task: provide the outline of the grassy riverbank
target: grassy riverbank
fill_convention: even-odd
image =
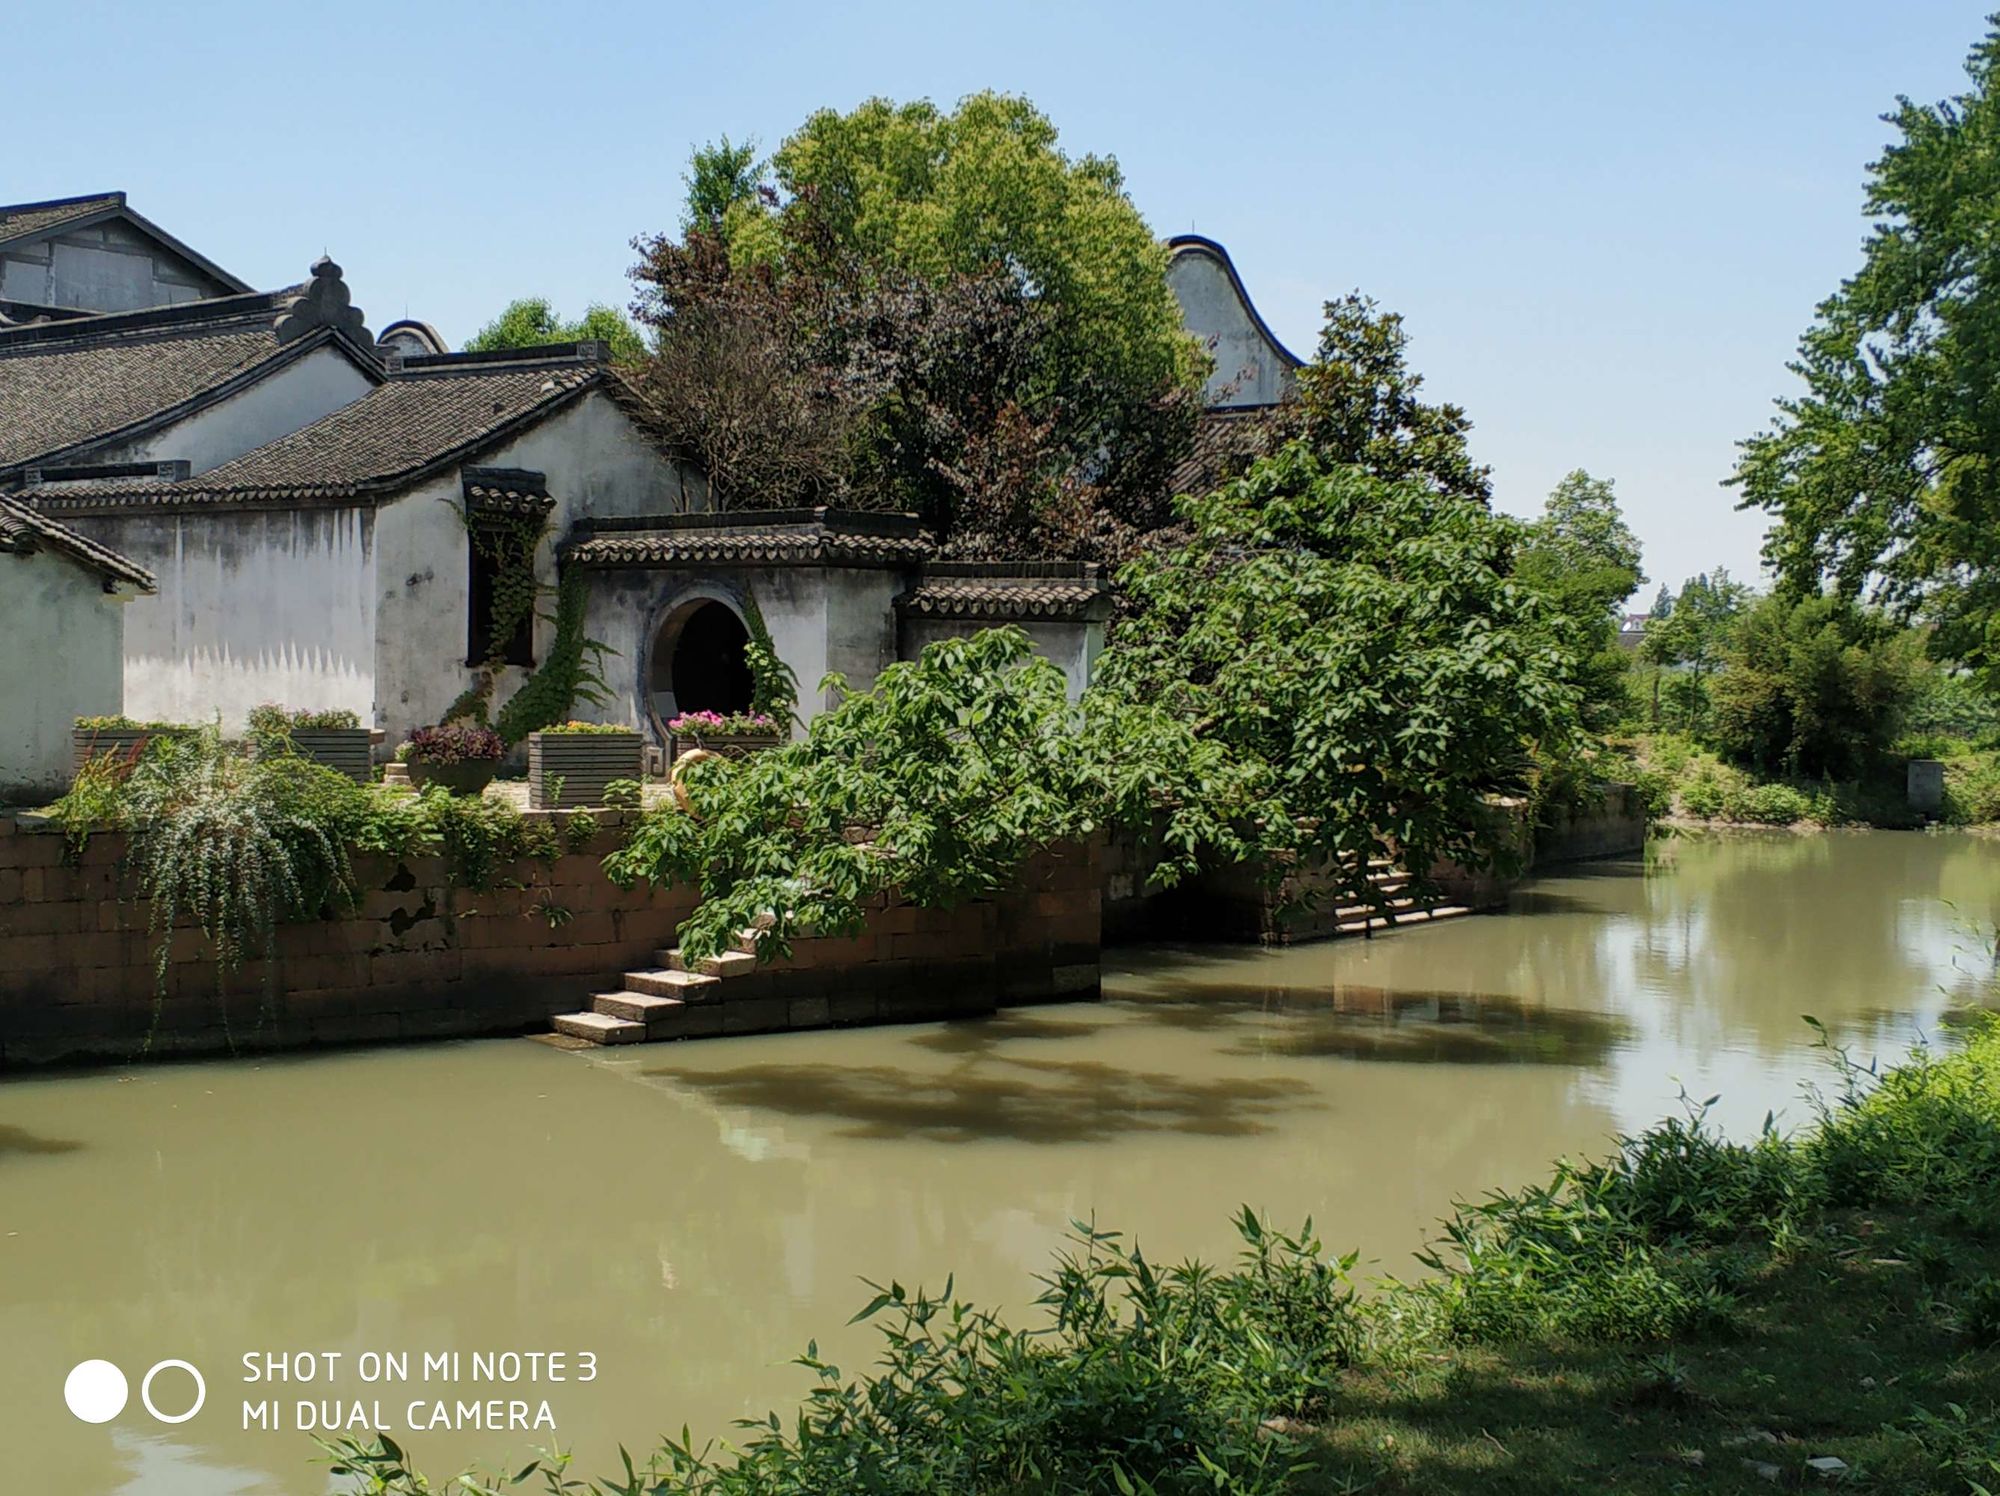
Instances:
[[[1903,756],[1872,777],[1849,780],[1761,779],[1684,736],[1662,732],[1624,740],[1618,744],[1656,815],[1677,820],[1718,824],[1856,826],[1904,829],[1922,824],[1908,806]],[[2000,747],[1977,746],[1964,739],[1938,738],[1906,743],[1907,757],[1936,757],[1944,763],[1945,789],[1942,822],[1956,827],[2000,823]]]
[[[1243,1216],[1244,1256],[1231,1270],[1157,1266],[1117,1237],[1083,1231],[1049,1275],[1037,1329],[1026,1334],[975,1308],[889,1286],[866,1311],[884,1331],[883,1359],[864,1378],[805,1359],[819,1380],[796,1424],[778,1418],[734,1434],[740,1450],[666,1445],[629,1478],[589,1487],[558,1467],[522,1472],[527,1490],[734,1493],[849,1492],[1601,1492],[1762,1491],[1838,1478],[1851,1489],[1969,1496],[2000,1485],[2000,1025],[1983,1020],[1950,1052],[1922,1053],[1879,1080],[1836,1057],[1819,1123],[1797,1136],[1737,1145],[1718,1139],[1697,1106],[1629,1141],[1605,1163],[1559,1167],[1551,1181],[1465,1209],[1449,1226],[1430,1278],[1358,1297],[1352,1262]],[[346,1450],[352,1490],[426,1491],[395,1452]]]

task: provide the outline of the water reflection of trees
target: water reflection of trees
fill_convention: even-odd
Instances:
[[[1209,980],[1150,998],[1134,1006],[1148,1024],[1198,1031],[1231,1031],[1230,1050],[1236,1053],[1328,1057],[1402,1063],[1587,1065],[1600,1061],[1621,1035],[1623,1023],[1603,1013],[1527,1002],[1499,992],[1400,989],[1368,984],[1342,983],[1323,988]]]
[[[1612,987],[1637,1004],[1671,1003],[1670,1014],[1710,1035],[1717,1029],[1755,1036],[1760,1045],[1795,1047],[1801,1042],[1800,1013],[1810,1012],[1828,1022],[1866,1027],[1884,1009],[1933,1011],[1941,1005],[1940,986],[1961,998],[1979,975],[1951,963],[1961,939],[1943,902],[1947,889],[1962,894],[1983,873],[1985,897],[2000,880],[2000,847],[1969,838],[1892,833],[1738,836],[1669,843],[1656,871],[1645,881],[1643,907],[1608,924],[1604,937],[1632,951],[1632,981]]]
[[[934,1143],[1013,1142],[1040,1144],[1110,1141],[1127,1132],[1179,1131],[1222,1137],[1265,1133],[1281,1111],[1312,1103],[1312,1089],[1303,1082],[1281,1078],[1208,1077],[1124,1068],[1103,1060],[1008,1055],[936,1074],[913,1074],[906,1066],[819,1062],[739,1065],[723,1071],[664,1071],[720,1104],[829,1121],[838,1135],[859,1138],[912,1138]]]

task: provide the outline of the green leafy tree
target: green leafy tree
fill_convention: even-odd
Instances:
[[[1598,480],[1579,468],[1564,477],[1547,498],[1543,516],[1531,525],[1516,562],[1516,576],[1541,594],[1549,605],[1560,640],[1579,660],[1587,720],[1597,729],[1608,728],[1627,708],[1628,660],[1617,639],[1620,606],[1644,580],[1639,541],[1624,520],[1610,480]]]
[[[681,225],[683,233],[699,230],[721,232],[732,209],[738,204],[755,202],[766,166],[758,160],[754,140],[735,145],[726,134],[718,141],[695,149],[682,179],[688,193]]]
[[[843,368],[866,324],[836,313],[862,289],[899,293],[919,284],[948,302],[955,282],[1003,275],[1034,312],[1033,357],[1009,361],[1004,382],[989,391],[987,420],[1018,412],[1057,466],[1088,477],[1095,507],[1129,526],[1148,529],[1164,519],[1169,476],[1190,442],[1207,360],[1188,332],[1165,279],[1165,251],[1130,200],[1114,160],[1064,153],[1053,123],[1024,98],[979,92],[948,112],[925,100],[901,105],[875,98],[846,113],[824,110],[808,119],[771,157],[769,182],[746,192],[737,156],[699,155],[689,174],[705,213],[726,196],[721,232],[737,270],[822,283],[835,293],[836,309],[819,328],[837,347],[820,350],[817,363]],[[958,465],[951,449],[934,455],[921,440],[923,427],[891,422],[884,442],[917,445],[872,468],[893,475]],[[939,343],[940,356],[994,362],[977,343]]]
[[[1780,401],[1774,426],[1745,442],[1734,478],[1746,507],[1759,506],[1778,516],[1765,555],[1794,595],[1811,595],[1825,578],[1850,598],[1869,590],[1904,616],[1934,620],[1933,646],[1943,657],[1965,661],[2000,691],[2000,337],[2000,56],[2000,30],[1990,30],[1968,59],[1971,89],[1948,102],[1920,106],[1903,97],[1889,117],[1901,137],[1871,166],[1865,207],[1874,224],[1860,270],[1821,305],[1791,367],[1805,383],[1804,395]]]
[[[1446,495],[1488,502],[1491,496],[1490,469],[1472,462],[1466,443],[1472,423],[1461,406],[1427,403],[1418,397],[1424,382],[1406,363],[1408,339],[1400,314],[1382,312],[1375,301],[1356,292],[1325,305],[1325,320],[1314,360],[1298,371],[1295,392],[1278,416],[1278,437],[1303,438],[1330,461],[1353,464],[1385,479],[1419,478]]]
[[[608,343],[613,359],[624,364],[636,361],[645,354],[645,344],[628,316],[604,304],[591,304],[580,319],[573,322],[562,319],[546,299],[525,297],[511,303],[464,344],[464,351],[471,352],[529,348],[544,344],[596,340]]]
[[[1446,858],[1477,866],[1490,859],[1488,795],[1532,788],[1543,765],[1571,760],[1583,743],[1573,656],[1555,640],[1545,604],[1509,575],[1524,527],[1471,499],[1445,494],[1419,476],[1380,479],[1293,441],[1214,493],[1180,501],[1192,540],[1178,551],[1143,555],[1121,574],[1135,610],[1104,659],[1096,692],[1115,700],[1163,709],[1240,765],[1257,765],[1285,812],[1264,824],[1265,851],[1359,870],[1371,856],[1392,855],[1419,872]]]
[[[1873,611],[1831,594],[1796,600],[1781,593],[1759,599],[1737,621],[1727,652],[1728,666],[1714,681],[1713,738],[1724,755],[1764,773],[1850,779],[1877,766],[1893,741],[1916,685],[1921,639]]]
[[[1708,681],[1722,666],[1736,623],[1752,596],[1747,585],[1734,581],[1723,567],[1712,573],[1702,573],[1684,583],[1666,616],[1650,618],[1641,646],[1641,657],[1664,672],[1673,672],[1664,682],[1656,676],[1654,710],[1656,723],[1660,717],[1659,693],[1664,688],[1682,730],[1699,734],[1706,720],[1709,701]]]
[[[1647,580],[1642,568],[1640,542],[1625,521],[1610,480],[1596,479],[1580,468],[1566,475],[1546,499],[1543,516],[1532,525],[1516,570],[1573,615],[1612,618],[1630,595]]]

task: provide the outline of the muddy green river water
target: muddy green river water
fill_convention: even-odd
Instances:
[[[1990,988],[2000,893],[2000,840],[1859,833],[1667,841],[1642,860],[1584,865],[1525,887],[1510,911],[1357,942],[1274,951],[1145,949],[1112,953],[1102,1002],[1017,1011],[989,1021],[707,1041],[578,1055],[516,1040],[10,1078],[0,1083],[0,1442],[22,1491],[222,1496],[330,1490],[301,1421],[378,1419],[434,1473],[562,1442],[592,1474],[666,1430],[726,1433],[730,1419],[793,1404],[807,1380],[786,1362],[809,1340],[854,1367],[868,1359],[869,1335],[842,1326],[868,1295],[861,1278],[921,1280],[1021,1308],[1073,1217],[1136,1233],[1155,1257],[1228,1255],[1231,1212],[1246,1202],[1291,1225],[1310,1213],[1329,1246],[1359,1247],[1370,1274],[1402,1273],[1452,1199],[1538,1177],[1555,1155],[1595,1150],[1671,1109],[1683,1084],[1737,1131],[1808,1117],[1799,1088],[1822,1073],[1799,1015],[1812,1012],[1858,1052],[1891,1059]],[[63,1401],[69,1368],[96,1357],[124,1369],[131,1400],[109,1423],[81,1423]],[[167,1358],[199,1368],[207,1399],[192,1419],[162,1423],[141,1406],[141,1378]],[[179,1416],[194,1398],[192,1377],[168,1367],[150,1388],[160,1413]],[[475,1428],[514,1401],[556,1429]],[[244,1427],[249,1403],[278,1426]]]

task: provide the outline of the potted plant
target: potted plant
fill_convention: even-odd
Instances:
[[[638,779],[641,769],[642,739],[636,730],[619,725],[572,721],[528,734],[530,803],[532,809],[604,805],[606,787],[613,781]]]
[[[154,737],[184,736],[194,731],[190,726],[156,721],[140,721],[121,715],[77,717],[74,722],[72,738],[73,756],[73,772],[78,771],[92,759],[109,754],[131,761],[138,757]]]
[[[672,738],[675,757],[695,747],[731,757],[740,757],[752,752],[776,747],[781,740],[777,720],[768,714],[753,711],[723,714],[707,710],[679,714],[666,724]]]
[[[267,703],[254,708],[248,716],[248,737],[258,757],[292,752],[363,783],[371,776],[371,731],[361,726],[357,713],[348,710],[290,711],[276,704]]]
[[[405,764],[412,783],[420,788],[437,783],[454,794],[478,794],[494,779],[506,750],[500,735],[487,727],[472,723],[454,723],[416,729],[398,756]]]

